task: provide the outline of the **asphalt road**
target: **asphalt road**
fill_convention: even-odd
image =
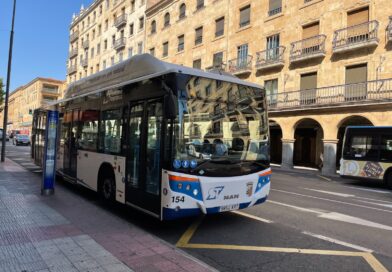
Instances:
[[[392,193],[380,183],[336,179],[331,181],[319,176],[314,172],[284,171],[278,169],[274,169],[269,200],[264,204],[244,210],[239,213],[232,212],[199,218],[193,218],[161,223],[124,206],[103,207],[122,219],[139,226],[168,242],[179,247],[220,271],[392,271]],[[29,147],[8,146],[7,153],[8,157],[28,169],[39,174],[39,170],[29,159]],[[58,182],[57,186],[61,186],[100,206],[96,195],[83,188],[72,186],[64,182]]]

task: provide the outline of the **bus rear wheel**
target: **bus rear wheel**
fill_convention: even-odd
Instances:
[[[386,173],[385,182],[386,184],[389,189],[392,189],[392,170],[391,170],[389,171],[388,171],[387,175]]]
[[[113,202],[115,199],[115,192],[116,190],[115,185],[114,178],[110,176],[107,176],[103,177],[101,184],[100,192],[103,199],[104,200],[109,202]]]

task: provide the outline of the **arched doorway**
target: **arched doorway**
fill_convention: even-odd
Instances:
[[[273,120],[269,120],[270,138],[270,149],[271,163],[280,164],[282,163],[282,130],[279,124]]]
[[[303,166],[317,168],[321,168],[322,164],[323,142],[322,143],[323,135],[323,130],[320,124],[316,121],[312,119],[307,118],[302,120],[298,122],[295,128],[295,132],[294,137],[295,138],[293,164],[299,166]]]
[[[337,137],[338,141],[337,146],[336,165],[338,170],[340,167],[340,162],[342,150],[343,141],[345,130],[347,126],[373,126],[372,122],[366,118],[361,116],[351,116],[342,120],[338,129],[338,133]]]

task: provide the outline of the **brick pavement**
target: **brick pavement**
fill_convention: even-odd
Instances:
[[[57,186],[55,195],[50,197],[40,197],[40,177],[26,170],[7,158],[5,163],[0,164],[0,272],[41,272],[58,271],[107,271],[111,272],[140,271],[146,272],[161,271],[177,272],[182,271],[212,271],[213,269],[136,226],[79,196]]]

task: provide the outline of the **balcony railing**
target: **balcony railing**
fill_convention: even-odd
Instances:
[[[214,71],[225,71],[226,69],[226,64],[224,63],[220,63],[218,64],[214,64],[210,66],[205,68],[205,70],[209,72]]]
[[[53,88],[43,87],[42,90],[42,92],[54,94],[58,94],[59,92],[58,88]]]
[[[326,36],[324,35],[316,35],[318,36],[311,37],[306,39],[291,43],[290,60],[290,62],[294,62],[306,60],[323,57],[325,56],[325,44]]]
[[[83,49],[85,49],[89,48],[89,40],[84,40],[86,41],[83,41],[82,45]]]
[[[390,16],[389,19],[390,20],[387,28],[387,40],[388,42],[392,42],[392,16]]]
[[[127,14],[123,14],[121,15],[115,19],[114,26],[117,28],[119,28],[125,25],[126,25],[127,21]]]
[[[228,72],[233,74],[234,75],[239,75],[251,73],[252,69],[252,57],[253,56],[249,55],[248,56],[240,58],[234,59],[228,61]]]
[[[79,49],[75,48],[71,50],[69,54],[69,58],[73,58],[77,56],[78,54],[78,50]]]
[[[326,87],[313,89],[296,91],[273,94],[267,96],[270,111],[280,111],[286,109],[299,109],[319,107],[333,107],[337,105],[352,105],[385,102],[392,102],[392,79],[385,79],[383,80],[370,81],[366,82]]]
[[[86,57],[80,61],[80,65],[83,67],[87,67],[88,65],[88,58]]]
[[[120,37],[122,38],[117,38],[119,39],[115,40],[113,47],[115,50],[119,50],[125,47],[125,39],[124,37]]]
[[[70,36],[70,42],[73,42],[79,38],[79,31],[77,31],[73,32]]]
[[[284,58],[283,60],[284,53],[286,48],[284,46],[280,46],[278,47],[269,49],[262,51],[256,53],[256,65],[255,65],[257,70],[264,70],[272,68],[276,68],[284,66]]]
[[[378,21],[375,20],[364,23],[335,31],[334,35],[333,44],[333,52],[336,53],[345,52],[359,48],[377,46],[379,41],[378,36],[378,29],[379,25]]]
[[[76,72],[77,70],[77,66],[75,65],[70,65],[67,70],[68,75],[70,75]]]

